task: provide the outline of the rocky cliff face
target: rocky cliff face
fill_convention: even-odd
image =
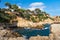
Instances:
[[[15,15],[16,17],[16,19],[14,19],[10,20],[10,23],[12,23],[12,21],[18,21],[17,24],[18,27],[39,27],[37,26],[42,27],[43,27],[42,24],[48,23],[52,23],[52,20],[49,18],[42,22],[38,21],[40,22],[35,22],[35,23],[32,21],[26,20],[26,19],[16,15],[14,11],[14,13],[12,12],[6,12],[10,15]],[[22,14],[17,14],[20,15]],[[33,14],[33,16],[34,16],[34,15]]]
[[[35,23],[34,23],[31,21],[29,21],[19,17],[17,17],[18,22],[17,25],[19,27],[34,27],[41,26],[43,22]]]

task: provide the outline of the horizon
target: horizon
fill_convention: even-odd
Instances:
[[[9,2],[9,3],[18,5],[19,7],[20,8],[33,10],[37,8],[41,9],[41,10],[46,12],[52,16],[60,16],[60,4],[59,6],[60,1],[59,3],[60,0],[29,0],[31,1],[27,0],[0,0],[1,1],[0,4],[1,5],[0,8],[7,8],[4,4],[5,2]]]

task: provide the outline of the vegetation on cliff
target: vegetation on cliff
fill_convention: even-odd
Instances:
[[[15,4],[11,4],[7,2],[4,4],[9,8],[0,8],[0,22],[10,22],[10,20],[14,19],[18,16],[19,17],[21,17],[25,19],[33,22],[37,22],[44,21],[44,20],[49,18],[52,19],[49,14],[45,13],[47,12],[42,11],[38,8],[37,8],[33,11],[32,11],[28,9],[27,10],[20,8]],[[9,12],[13,13],[11,15],[7,13]]]

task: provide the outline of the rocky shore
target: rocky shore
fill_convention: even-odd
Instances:
[[[7,38],[9,37],[0,37],[0,40],[26,40],[22,37],[12,38],[13,37]]]
[[[0,30],[0,40],[27,40],[27,39],[21,36],[20,36],[16,33],[13,34],[11,31],[7,30]],[[56,36],[56,34],[50,33],[49,36],[38,36],[40,35],[35,36],[31,36],[28,40],[60,40],[59,37]],[[15,34],[15,35],[14,36],[14,34]],[[16,35],[17,35],[17,36],[16,37]]]
[[[21,35],[17,33],[10,30],[4,29],[2,30],[0,30],[0,40],[24,40],[23,36],[22,38]]]
[[[26,38],[25,38],[21,35],[17,33],[12,31],[13,30],[5,29],[0,29],[0,40],[27,40]],[[48,35],[50,36],[38,36],[40,35],[35,36],[31,36],[28,40],[49,40],[53,40],[53,34]]]
[[[53,34],[48,35],[50,36],[33,36],[28,39],[29,40],[53,40]],[[22,37],[4,37],[0,36],[0,40],[28,40]]]
[[[60,35],[59,37],[60,33],[60,30],[59,32],[60,25],[59,27],[60,24],[55,24],[51,25],[52,29],[51,30],[52,32],[48,35],[50,36],[38,36],[40,35],[35,36],[31,36],[28,40],[56,40],[60,40]],[[3,28],[1,29],[0,30],[0,40],[27,40],[26,38],[25,38],[21,35],[9,29],[5,29]],[[58,28],[57,29],[57,27],[58,27]],[[56,31],[55,32],[55,30],[56,30]]]

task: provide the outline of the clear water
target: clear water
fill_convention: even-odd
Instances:
[[[30,29],[25,28],[17,30],[16,31],[22,35],[26,37],[24,38],[30,38],[32,36],[38,36],[36,35],[45,36],[49,36],[50,32],[50,24],[45,24],[43,29],[42,30],[40,29],[34,29],[28,28]]]

